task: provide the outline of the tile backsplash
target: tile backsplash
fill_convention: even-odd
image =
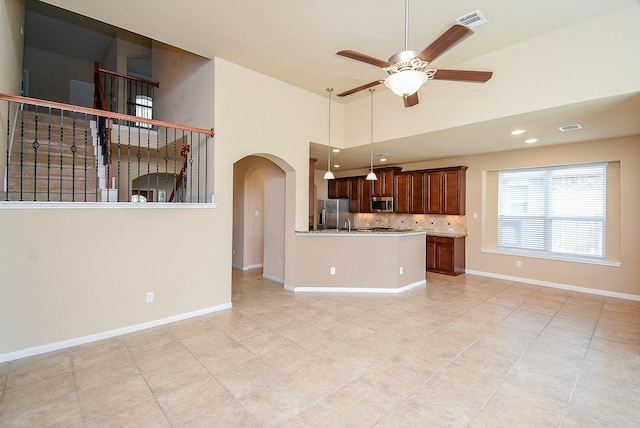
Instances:
[[[437,232],[449,232],[466,235],[467,233],[467,220],[466,216],[451,215],[413,214],[377,213],[356,213],[354,219],[354,228],[361,228],[386,227],[402,230],[410,229],[417,230],[431,230]]]

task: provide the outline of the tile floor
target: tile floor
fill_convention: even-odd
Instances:
[[[398,295],[295,294],[284,290],[281,284],[262,279],[260,271],[234,272],[233,309],[137,333],[20,360],[0,364],[0,427],[163,427],[466,427],[640,427],[640,303],[469,275],[453,277],[427,273],[428,286]]]

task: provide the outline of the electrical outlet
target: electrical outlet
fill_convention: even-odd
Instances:
[[[331,275],[335,275],[336,273],[335,267],[330,267],[330,273]]]
[[[146,303],[150,303],[154,302],[154,292],[147,292],[146,295]]]
[[[521,268],[522,266],[522,262],[519,260],[517,260],[516,263],[516,268]]]
[[[404,270],[403,266],[400,266],[399,271],[400,275],[403,275],[404,274]]]

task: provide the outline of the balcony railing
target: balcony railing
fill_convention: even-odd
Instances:
[[[5,201],[82,202],[117,202],[138,201],[174,203],[182,202],[201,203],[209,202],[214,179],[208,168],[213,155],[212,144],[214,131],[129,115],[0,93],[0,117],[6,121],[6,135],[0,136],[0,148],[6,148],[6,160],[3,192]]]

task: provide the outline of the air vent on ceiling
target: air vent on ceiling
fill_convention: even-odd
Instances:
[[[559,130],[563,132],[577,130],[582,129],[582,126],[579,124],[573,124],[571,125],[560,126],[559,129]]]
[[[474,28],[481,25],[488,23],[486,19],[479,10],[477,10],[472,12],[455,19],[455,22],[466,26],[469,28]]]

